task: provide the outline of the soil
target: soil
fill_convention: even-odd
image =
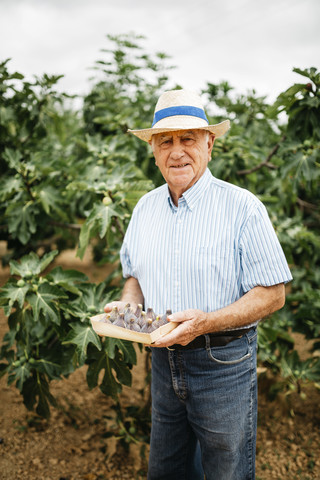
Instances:
[[[129,442],[126,450],[117,436],[109,434],[115,431],[115,417],[114,402],[96,389],[89,391],[86,381],[86,366],[75,372],[66,380],[52,382],[51,390],[60,407],[52,410],[50,421],[42,420],[25,409],[19,391],[13,386],[7,386],[7,377],[0,379],[0,403],[1,407],[0,430],[0,480],[95,480],[146,479],[148,449],[143,442]],[[306,397],[302,397],[295,392],[287,396],[279,396],[273,403],[268,400],[268,386],[272,380],[269,372],[264,372],[259,378],[259,412],[257,445],[256,480],[296,480],[320,479],[320,460],[319,456],[320,436],[320,391],[311,385],[304,385],[303,390]],[[146,401],[145,382],[145,352],[137,348],[138,362],[133,368],[133,387],[124,389],[121,398],[122,406],[138,405]],[[99,282],[107,275],[106,269],[96,267],[88,257],[82,262],[75,258],[74,252],[64,252],[55,262],[66,268],[75,268],[86,273],[92,281]],[[305,354],[310,345],[300,336],[296,336],[296,341],[301,355]],[[3,311],[0,315],[0,336],[1,340],[8,327]],[[9,268],[0,270],[0,286],[9,276]]]

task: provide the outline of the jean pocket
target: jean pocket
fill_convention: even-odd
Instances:
[[[231,365],[240,363],[248,359],[252,356],[252,347],[248,340],[247,336],[245,334],[244,336],[231,342],[225,346],[221,347],[209,347],[207,350],[210,360],[218,364]]]

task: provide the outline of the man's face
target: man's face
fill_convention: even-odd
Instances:
[[[194,129],[194,130],[170,132],[153,135],[152,139],[150,143],[152,147],[156,163],[160,170],[169,187],[174,199],[178,198],[198,180],[204,172],[211,158],[211,153],[214,141],[214,136],[207,131]]]

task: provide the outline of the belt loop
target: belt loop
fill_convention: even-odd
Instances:
[[[205,339],[205,346],[206,350],[209,349],[210,349],[211,345],[210,337],[209,334],[206,334],[204,335]]]

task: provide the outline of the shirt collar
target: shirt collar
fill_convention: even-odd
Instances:
[[[207,168],[204,173],[196,183],[185,192],[183,193],[182,197],[186,203],[189,209],[192,210],[197,202],[204,193],[211,181],[212,175],[209,169]],[[178,208],[173,203],[170,193],[169,187],[167,187],[169,205],[174,209]]]

